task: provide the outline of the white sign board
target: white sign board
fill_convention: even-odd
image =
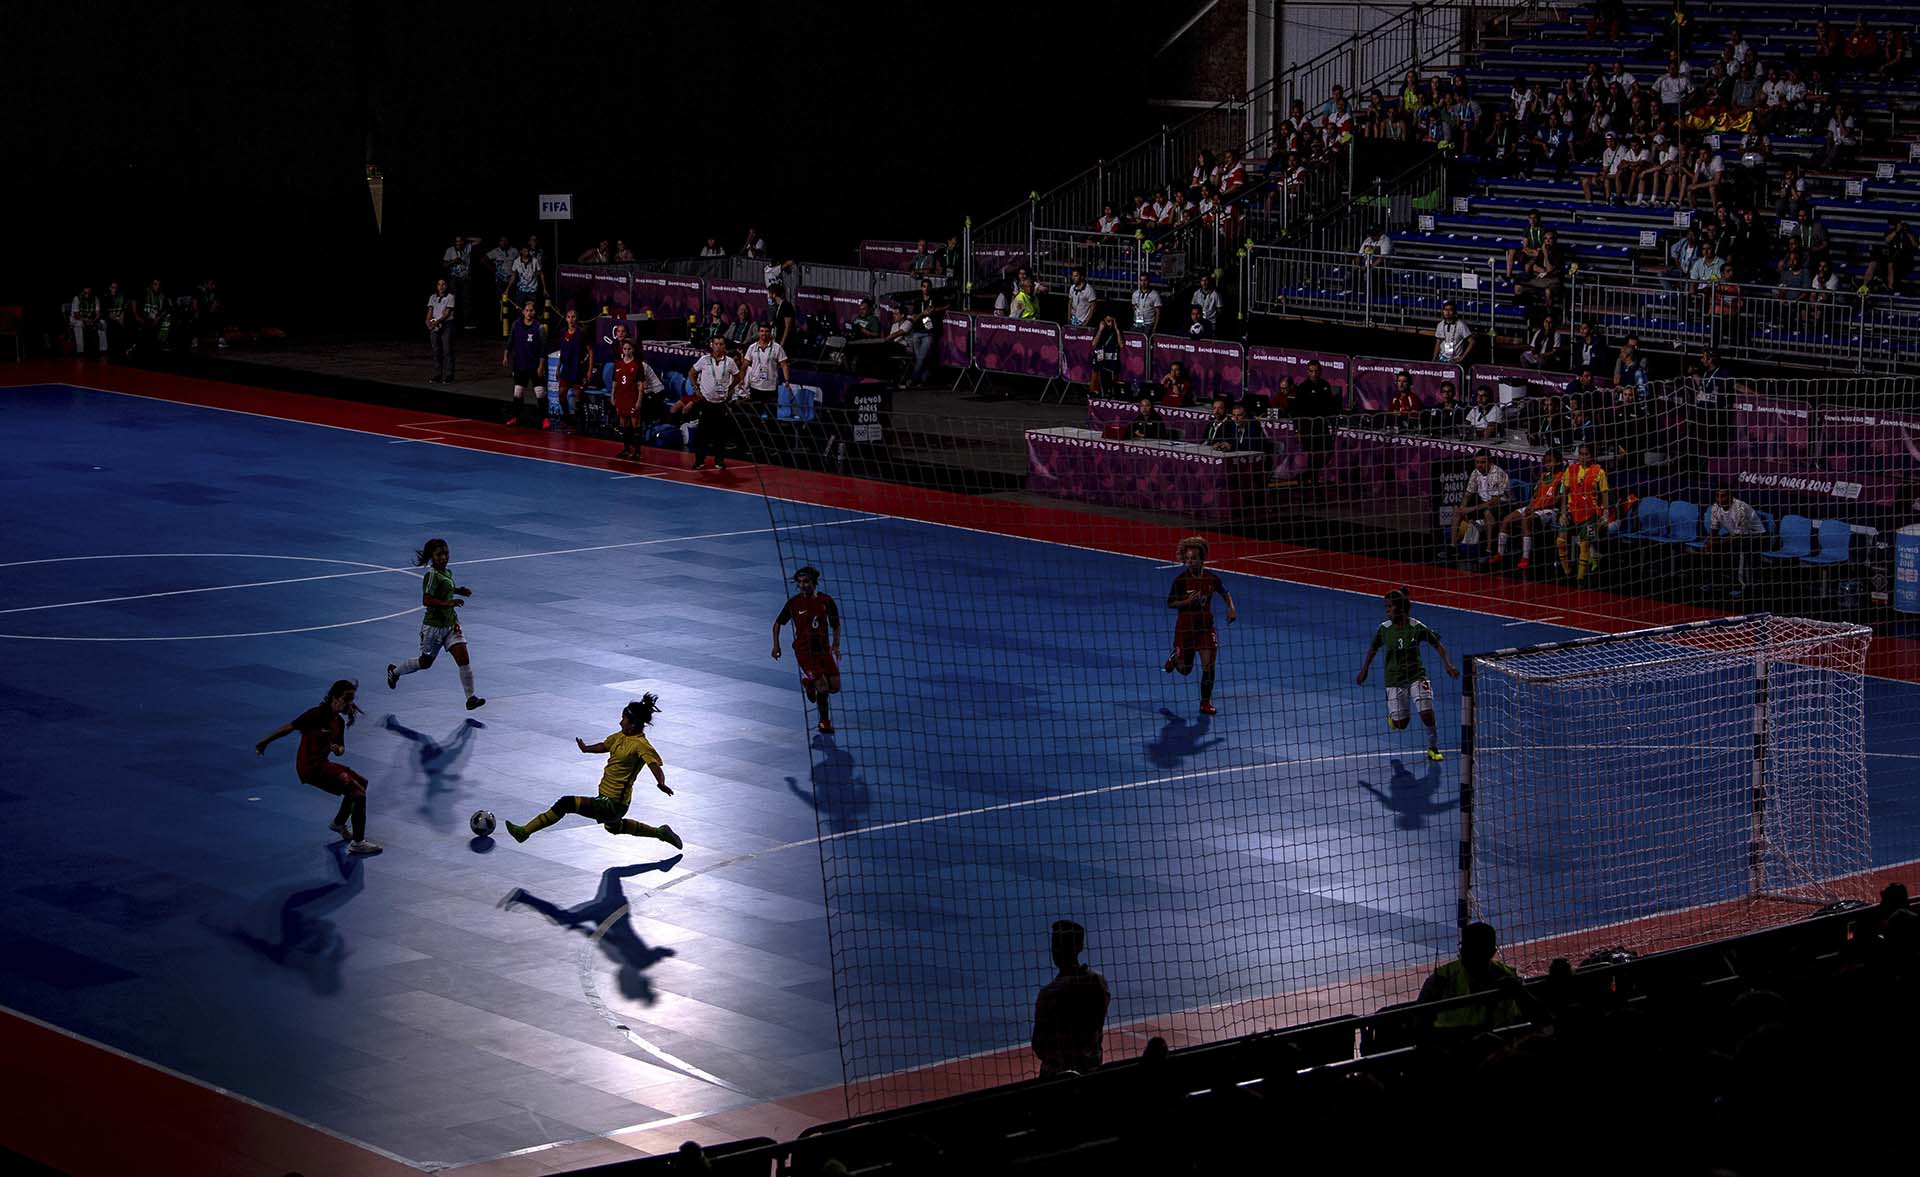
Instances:
[[[1895,165],[1890,162],[1881,162],[1876,166],[1875,177],[1881,180],[1892,180],[1895,176]]]
[[[544,194],[539,196],[539,220],[570,221],[572,217],[572,194]]]
[[[1467,271],[1460,274],[1460,288],[1465,291],[1477,291],[1479,287],[1478,273]]]
[[[1652,248],[1656,246],[1658,241],[1658,233],[1654,230],[1643,229],[1639,233],[1639,244],[1641,248]]]
[[[1459,213],[1466,213],[1470,211],[1469,200],[1467,197],[1453,197],[1451,203],[1452,211]]]
[[[1920,141],[1909,142],[1909,155],[1908,157],[1910,161],[1920,161]]]
[[[1435,217],[1430,214],[1423,214],[1418,216],[1417,221],[1417,227],[1420,232],[1430,232],[1434,230],[1436,222]]]
[[[1687,228],[1692,224],[1693,214],[1691,210],[1675,210],[1672,215],[1672,222],[1674,227],[1683,229]]]
[[[1846,196],[1852,198],[1862,197],[1864,193],[1864,184],[1863,180],[1846,180],[1844,187]]]

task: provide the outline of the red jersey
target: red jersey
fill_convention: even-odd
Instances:
[[[330,707],[323,704],[309,709],[294,719],[290,725],[302,736],[296,755],[296,771],[302,782],[317,779],[327,762],[333,745],[344,741],[344,720]]]
[[[639,402],[639,384],[640,362],[637,358],[633,360],[617,360],[613,366],[613,386],[610,391],[612,400],[617,412],[624,416],[631,416]]]
[[[796,594],[790,597],[776,620],[776,626],[792,622],[795,628],[792,648],[796,653],[823,654],[830,652],[832,645],[830,631],[837,631],[840,623],[837,605],[828,594],[817,592],[810,596],[806,594]]]
[[[1212,628],[1214,623],[1212,601],[1215,594],[1226,592],[1224,584],[1216,574],[1209,570],[1204,570],[1197,574],[1182,572],[1174,581],[1168,597],[1168,604],[1173,607],[1191,592],[1201,593],[1200,599],[1193,603],[1180,606],[1179,621],[1182,626]]]

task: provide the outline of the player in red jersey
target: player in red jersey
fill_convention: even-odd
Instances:
[[[1179,611],[1172,654],[1162,666],[1166,673],[1191,674],[1196,653],[1202,668],[1200,687],[1200,712],[1208,716],[1217,713],[1211,701],[1218,644],[1212,602],[1216,595],[1226,603],[1228,623],[1237,621],[1237,613],[1230,594],[1219,577],[1204,567],[1210,546],[1203,537],[1195,536],[1181,540],[1175,556],[1186,568],[1174,581],[1167,600],[1168,607]]]
[[[634,344],[629,340],[622,340],[613,367],[612,387],[610,393],[613,408],[618,420],[624,447],[616,456],[616,460],[639,459],[641,440],[639,412],[641,366],[635,355]]]
[[[829,697],[841,690],[839,667],[841,621],[837,605],[831,597],[817,591],[820,571],[812,566],[804,566],[795,572],[793,579],[799,591],[788,599],[773,624],[772,658],[781,658],[780,639],[782,626],[791,621],[794,627],[792,649],[800,671],[803,693],[816,704],[819,713],[818,730],[825,734],[832,734]]]
[[[344,730],[361,711],[354,702],[358,685],[350,679],[334,682],[322,702],[275,730],[256,744],[256,753],[262,756],[270,743],[297,730],[302,735],[295,760],[299,780],[343,799],[330,828],[349,840],[348,852],[357,855],[379,854],[383,847],[365,839],[367,779],[343,764],[332,762],[328,756],[344,753]]]

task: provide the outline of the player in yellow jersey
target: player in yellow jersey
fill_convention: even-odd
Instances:
[[[621,714],[620,729],[592,746],[576,738],[581,753],[608,755],[597,797],[564,796],[523,825],[507,822],[506,829],[517,842],[525,842],[530,835],[555,823],[567,814],[579,814],[602,824],[609,833],[660,839],[680,850],[683,840],[667,825],[651,826],[625,817],[631,801],[632,790],[643,764],[652,772],[659,790],[670,797],[674,792],[666,783],[661,757],[642,733],[658,710],[657,696],[648,692],[639,701],[629,703]]]
[[[1603,531],[1608,504],[1609,484],[1606,473],[1594,460],[1591,444],[1581,444],[1577,451],[1577,461],[1562,472],[1558,481],[1561,496],[1559,529],[1555,544],[1562,575],[1578,575],[1576,579],[1584,580],[1596,562],[1594,544]],[[1577,574],[1570,562],[1570,540],[1577,535],[1579,541]]]

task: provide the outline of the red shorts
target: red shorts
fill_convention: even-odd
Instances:
[[[800,670],[803,683],[810,683],[816,679],[839,675],[837,663],[830,651],[824,650],[815,651],[796,646],[793,650],[796,663]]]
[[[1181,617],[1177,622],[1174,640],[1174,650],[1176,654],[1186,654],[1198,651],[1216,650],[1218,646],[1217,632],[1209,619]]]
[[[622,418],[629,418],[635,416],[639,401],[638,389],[635,389],[630,395],[617,391],[612,395],[612,405],[616,414]]]
[[[344,795],[350,791],[354,775],[350,769],[343,764],[328,761],[299,774],[302,782],[321,789],[331,794]]]

